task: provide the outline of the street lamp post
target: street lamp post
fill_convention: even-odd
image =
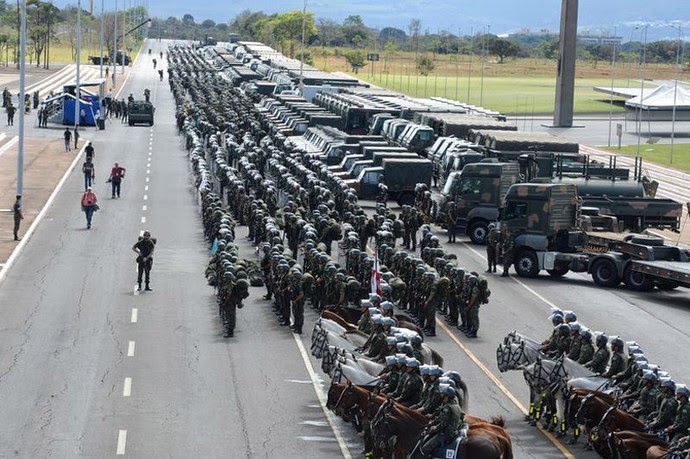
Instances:
[[[672,125],[671,129],[670,150],[670,164],[674,163],[673,162],[673,158],[675,135],[676,107],[677,102],[678,82],[680,75],[681,42],[681,31],[682,29],[679,23],[677,27],[678,31],[678,36],[676,58],[676,62],[677,72],[674,84],[674,94],[672,112]]]
[[[640,156],[641,144],[641,135],[642,117],[642,113],[644,101],[644,68],[646,61],[646,49],[648,24],[644,24],[643,29],[643,47],[642,62],[640,68],[641,91],[640,94],[640,106],[638,111],[637,130],[637,155]]]
[[[101,7],[100,30],[100,78],[103,78],[103,69],[104,47],[104,0],[101,0]]]
[[[302,31],[301,44],[301,56],[300,60],[299,83],[299,90],[303,92],[303,79],[304,57],[305,42],[306,28],[306,20],[307,0],[304,0],[303,5]]]
[[[76,54],[76,88],[75,95],[76,96],[75,103],[75,115],[74,126],[76,131],[79,124],[80,104],[80,64],[81,42],[81,0],[77,0],[77,31]],[[75,148],[76,146],[76,132],[75,134]]]
[[[117,56],[118,52],[117,47],[117,22],[118,17],[117,0],[115,0],[115,9],[114,22],[113,45],[113,52],[111,57],[113,66],[112,79],[113,88],[116,86],[117,62]]]
[[[21,196],[23,193],[23,179],[24,157],[24,141],[25,119],[25,99],[26,85],[25,81],[26,65],[26,59],[25,55],[26,45],[26,0],[22,0],[20,10],[20,54],[19,58],[20,76],[20,86],[18,106],[19,112],[18,152],[17,163],[16,195]]]

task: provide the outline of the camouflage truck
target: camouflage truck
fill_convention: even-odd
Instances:
[[[378,191],[378,185],[381,179],[388,188],[388,198],[400,205],[414,203],[414,192],[416,183],[425,183],[430,186],[432,171],[432,163],[424,158],[408,159],[386,158],[380,167],[370,167],[362,170],[356,179],[345,180],[346,184],[356,190],[359,199],[366,200],[372,200],[376,198]]]
[[[604,232],[593,232],[592,217],[584,214],[576,184],[537,184],[521,183],[511,186],[505,198],[500,225],[503,240],[511,239],[513,248],[513,264],[518,275],[522,277],[535,277],[544,269],[553,277],[562,277],[569,271],[589,273],[597,285],[605,287],[616,287],[622,282],[632,290],[647,291],[657,287],[661,289],[670,289],[681,285],[690,287],[690,266],[687,250],[674,246],[667,246],[661,238],[615,232],[617,226],[615,217],[606,216],[610,223]]]
[[[149,102],[138,100],[136,100],[128,104],[128,123],[130,127],[136,124],[146,123],[153,127],[154,123],[154,117],[155,107]]]
[[[648,190],[653,188],[653,183],[638,179],[637,171],[633,180],[620,179],[624,175],[619,168],[592,167],[586,162],[572,175],[563,174],[559,155],[554,155],[545,162],[536,161],[533,155],[523,155],[518,162],[498,162],[494,159],[486,159],[481,162],[465,166],[460,174],[451,174],[444,187],[437,217],[443,217],[449,201],[453,201],[458,208],[457,232],[468,234],[473,243],[484,244],[487,232],[488,224],[495,220],[506,192],[511,185],[518,182],[529,182],[541,184],[567,184],[577,186],[582,207],[594,207],[600,209],[600,213],[616,217],[623,229],[638,232],[648,228],[679,230],[682,213],[682,204],[669,199],[657,199],[649,196]],[[444,227],[442,218],[436,218]]]

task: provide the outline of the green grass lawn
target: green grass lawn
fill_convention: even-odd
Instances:
[[[686,172],[690,172],[690,144],[684,143],[683,144],[675,143],[673,150],[673,159],[671,162],[671,146],[668,144],[656,144],[650,145],[642,142],[639,149],[640,154],[645,162],[649,162],[672,167]],[[622,146],[620,150],[616,148],[603,148],[615,153],[621,153],[632,157],[637,156],[638,150],[637,145]]]
[[[468,81],[467,76],[431,76],[390,74],[371,74],[361,70],[357,77],[373,84],[401,92],[416,97],[431,97],[436,96],[459,100],[499,111],[504,114],[521,116],[542,115],[552,115],[554,108],[556,77],[485,77],[482,82],[482,78],[474,76]],[[580,114],[608,113],[610,108],[608,94],[593,91],[593,87],[598,86],[610,87],[611,79],[576,79],[575,100],[575,113]],[[613,113],[623,113],[622,99],[614,97]],[[636,84],[623,79],[614,81],[614,86],[627,86]]]

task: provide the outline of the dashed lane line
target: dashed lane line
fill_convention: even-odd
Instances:
[[[146,223],[146,218],[142,216],[141,219],[141,223],[143,223],[141,224]]]
[[[127,430],[119,430],[117,444],[116,455],[123,455],[125,454],[126,446],[127,434]]]
[[[135,352],[135,341],[129,341],[128,344],[127,356],[129,357],[133,357]]]
[[[136,323],[138,319],[138,310],[137,308],[133,308],[131,314],[131,323]]]
[[[132,378],[127,376],[124,380],[123,391],[123,397],[130,397],[131,395],[132,382]]]
[[[147,210],[147,206],[145,205],[142,206],[142,211],[146,211]]]
[[[148,196],[145,194],[143,197],[144,202],[145,201],[148,200]]]

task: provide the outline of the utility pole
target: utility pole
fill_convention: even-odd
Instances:
[[[104,0],[101,0],[101,7],[100,30],[100,78],[103,78],[103,70],[104,48]]]
[[[75,103],[75,118],[74,122],[75,130],[75,148],[76,146],[76,131],[79,124],[80,104],[81,99],[80,96],[80,64],[81,42],[81,0],[77,0],[77,32],[76,55],[76,88],[75,94],[76,98]]]

